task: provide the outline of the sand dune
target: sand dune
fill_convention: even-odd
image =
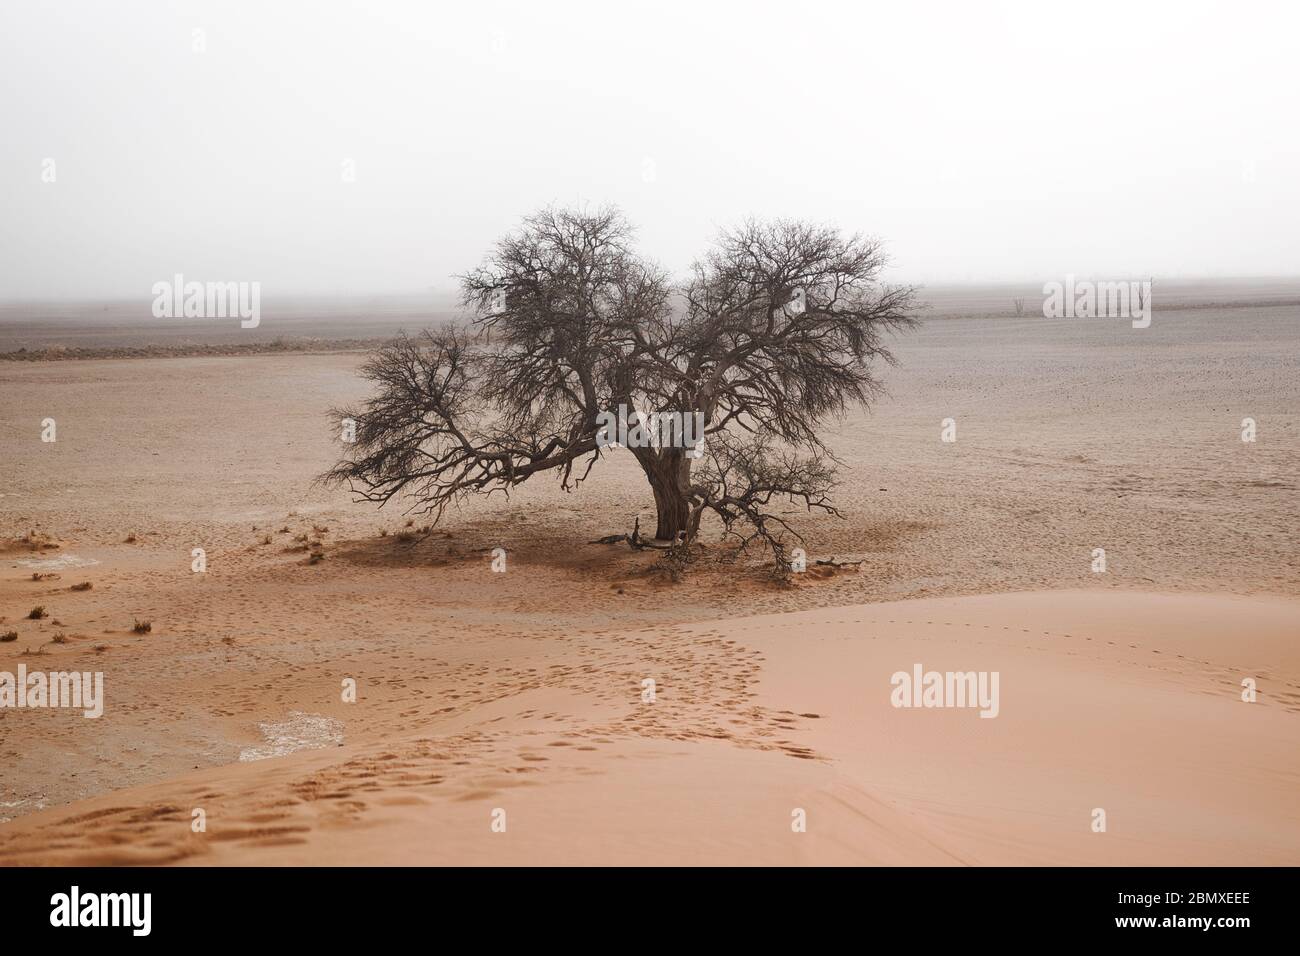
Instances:
[[[465,714],[417,721],[404,735],[194,773],[33,814],[0,827],[0,860],[6,863],[395,864],[481,863],[1294,864],[1300,861],[1300,808],[1294,800],[1300,765],[1299,603],[1285,599],[1053,592],[883,603],[598,635],[551,653],[546,671],[524,673],[492,703]],[[1000,713],[984,720],[972,709],[903,709],[890,705],[890,674],[916,663],[940,670],[999,670]],[[609,676],[619,669],[656,680],[656,700],[645,704],[635,678],[610,688]],[[1258,701],[1240,700],[1244,676],[1258,680]],[[206,811],[207,832],[191,832],[192,809]],[[1091,830],[1093,808],[1107,811],[1106,833]],[[806,812],[806,833],[791,830],[796,809]],[[505,833],[491,829],[495,810],[505,811]]]

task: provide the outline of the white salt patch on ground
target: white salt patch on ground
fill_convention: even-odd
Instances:
[[[261,722],[258,727],[266,741],[265,745],[242,749],[239,758],[242,763],[282,756],[304,750],[320,749],[343,743],[343,725],[342,721],[322,715],[291,711],[284,722]]]
[[[25,798],[12,801],[0,801],[0,811],[23,807],[29,802]],[[44,799],[36,802],[32,810],[23,810],[22,813],[34,812],[45,809],[47,805]],[[6,815],[0,812],[0,824],[8,822],[16,818],[16,816]]]
[[[44,559],[28,559],[16,561],[18,565],[41,571],[54,571],[80,567],[85,567],[99,564],[98,559],[84,558],[71,554],[65,554],[56,558]]]

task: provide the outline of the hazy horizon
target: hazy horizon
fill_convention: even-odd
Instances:
[[[1175,14],[1108,3],[1082,16],[1021,3],[841,6],[663,5],[630,13],[582,3],[558,10],[503,3],[449,11],[383,4],[75,4],[0,12],[0,74],[12,92],[3,107],[0,301],[148,299],[151,285],[179,273],[198,281],[255,281],[285,297],[443,294],[524,216],[547,204],[618,204],[637,228],[639,249],[676,274],[705,251],[718,231],[750,216],[807,219],[882,237],[893,260],[888,279],[929,285],[1038,283],[1065,275],[1194,279],[1283,278],[1295,275],[1294,226],[1300,207],[1300,132],[1293,121],[1298,12],[1281,4],[1191,4]]]

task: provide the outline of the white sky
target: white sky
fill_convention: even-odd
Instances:
[[[886,238],[900,279],[923,282],[1097,276],[1293,275],[1300,272],[1300,5],[1293,3],[716,3],[458,3],[88,0],[45,3],[5,2],[0,18],[0,298],[149,295],[151,284],[181,271],[188,279],[262,281],[264,299],[278,294],[447,290],[518,217],[550,202],[616,202],[637,225],[643,249],[672,270],[684,269],[720,228],[748,215],[805,217]],[[206,30],[206,53],[192,51],[193,29]],[[55,160],[56,182],[41,182],[46,158]],[[354,160],[356,182],[342,182],[343,160]]]

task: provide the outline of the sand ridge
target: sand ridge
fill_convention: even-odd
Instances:
[[[42,812],[0,827],[0,859],[7,863],[576,863],[830,863],[909,864],[1150,863],[1288,863],[1300,860],[1300,812],[1293,801],[1300,725],[1300,664],[1294,639],[1297,602],[1277,599],[1056,592],[876,604],[602,635],[557,650],[570,664],[516,671],[507,692],[472,709],[441,717],[430,700],[405,734],[267,761],[211,769]],[[969,711],[910,712],[889,706],[888,672],[909,661],[1000,670],[1005,694],[999,718],[984,721]],[[658,674],[656,701],[641,700],[639,674]],[[1242,674],[1258,677],[1260,700],[1240,700]],[[1092,833],[1089,816],[1095,806],[1107,808],[1109,832]],[[207,814],[208,831],[190,832],[195,807]],[[804,834],[789,829],[796,808],[810,821]],[[507,813],[505,833],[491,830],[491,813]],[[1241,643],[1222,637],[1230,628],[1251,637]]]

